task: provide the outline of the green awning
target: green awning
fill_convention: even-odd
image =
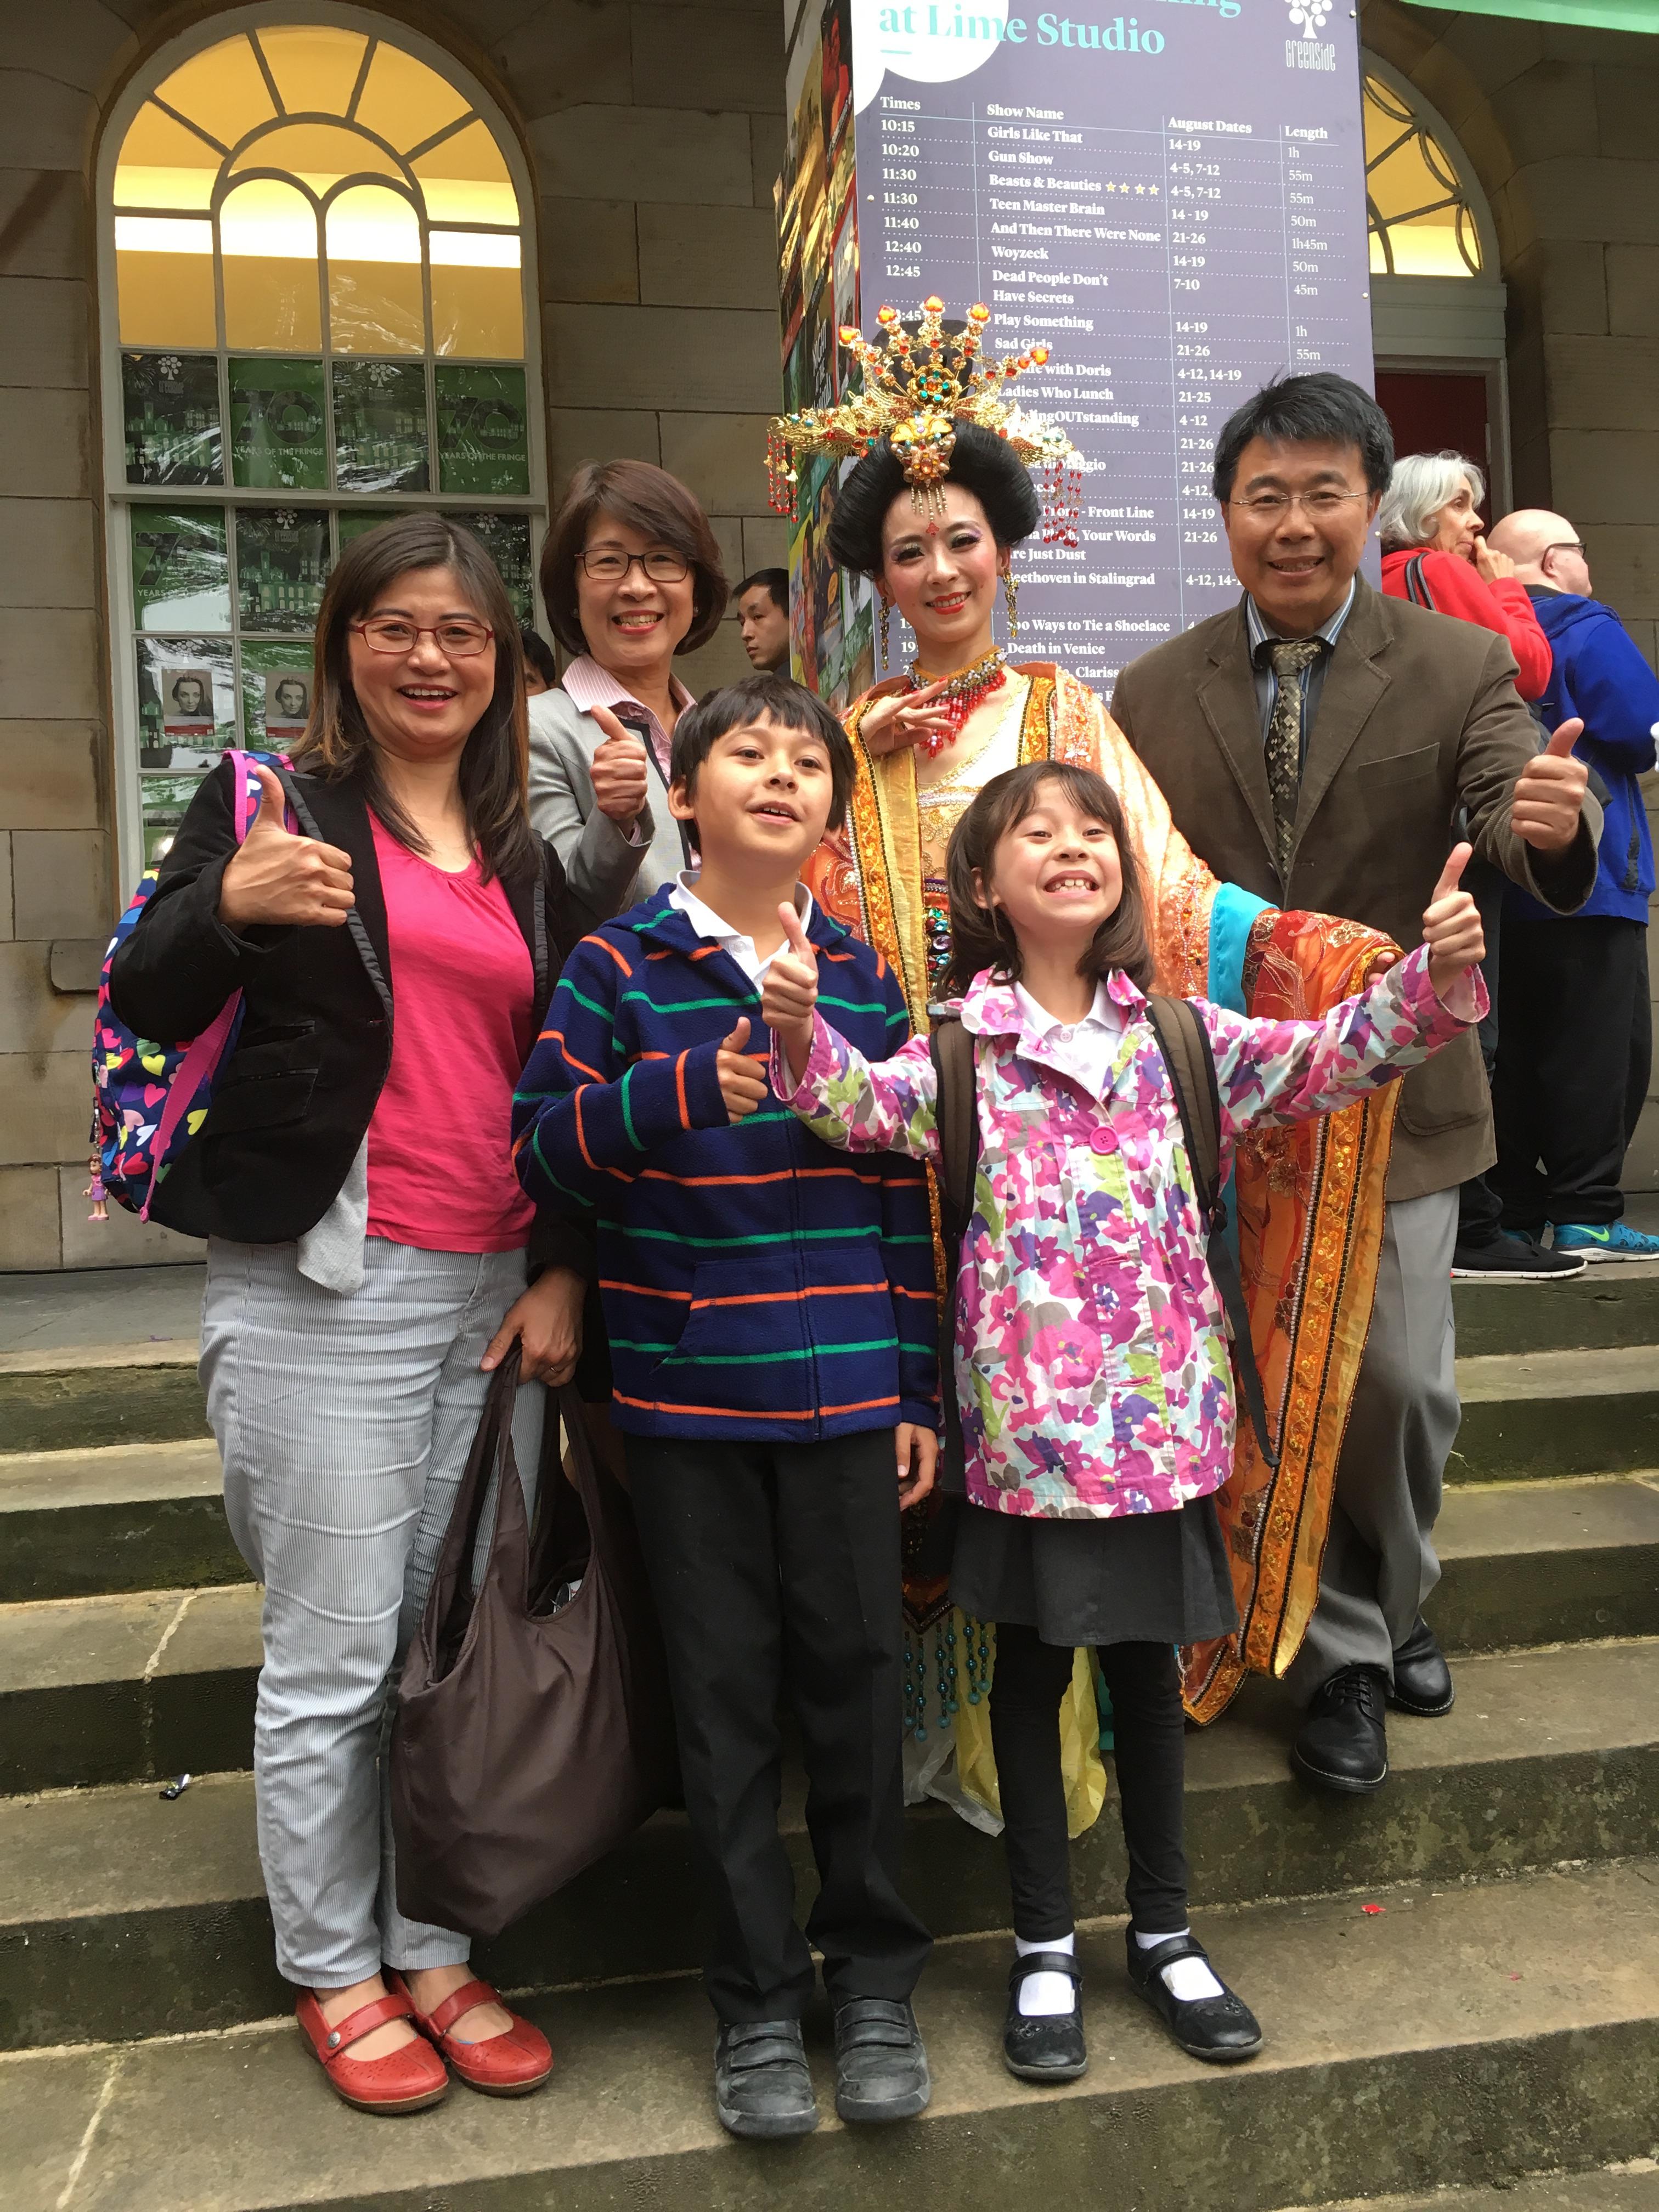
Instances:
[[[1659,0],[1458,0],[1458,5],[1443,9],[1438,0],[1409,0],[1410,4],[1436,7],[1438,12],[1466,13],[1519,20],[1639,33],[1659,33]]]

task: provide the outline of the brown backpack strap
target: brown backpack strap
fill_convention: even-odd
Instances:
[[[1241,1390],[1262,1454],[1269,1467],[1277,1467],[1279,1455],[1271,1438],[1261,1381],[1255,1359],[1237,1265],[1227,1234],[1227,1214],[1220,1176],[1220,1103],[1218,1081],[1208,1034],[1194,1006],[1187,1000],[1152,994],[1146,1008],[1169,1072],[1195,1183],[1195,1198],[1206,1237],[1206,1261],[1223,1306]]]

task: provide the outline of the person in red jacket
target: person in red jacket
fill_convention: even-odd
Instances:
[[[1516,688],[1523,702],[1537,702],[1549,688],[1552,650],[1511,558],[1487,546],[1480,507],[1486,489],[1482,471],[1459,453],[1407,455],[1396,460],[1378,512],[1383,592],[1495,631],[1507,639],[1517,663]],[[1581,1272],[1566,1255],[1544,1249],[1531,1237],[1503,1232],[1501,1203],[1482,1173],[1462,1184],[1452,1273],[1462,1278],[1550,1280]],[[1467,884],[1481,910],[1488,954],[1482,964],[1492,1008],[1479,1030],[1489,1080],[1498,1055],[1498,975],[1504,881],[1495,869],[1477,861],[1468,870]]]

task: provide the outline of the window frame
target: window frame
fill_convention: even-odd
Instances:
[[[104,118],[94,167],[102,522],[106,576],[114,829],[120,888],[129,888],[143,872],[143,830],[138,758],[140,725],[131,543],[134,509],[211,506],[225,514],[234,693],[239,717],[245,710],[234,508],[325,509],[337,558],[337,514],[373,507],[522,514],[531,524],[532,615],[543,616],[535,556],[550,514],[541,341],[537,198],[533,179],[516,131],[489,92],[448,50],[404,23],[366,7],[310,0],[258,0],[206,19],[154,49],[127,82]],[[249,31],[289,27],[349,29],[401,50],[451,84],[491,133],[517,195],[529,489],[526,494],[485,495],[430,490],[375,493],[237,486],[233,479],[228,364],[234,348],[216,339],[223,478],[220,484],[132,484],[126,482],[125,396],[115,242],[115,216],[148,211],[115,208],[115,169],[128,132],[145,102],[173,73],[196,56]],[[325,418],[331,453],[334,428],[333,362],[378,356],[334,353],[327,288],[326,210],[342,192],[363,183],[396,190],[383,174],[343,177],[316,204]],[[422,242],[423,348],[404,357],[428,370],[446,362],[483,368],[502,365],[502,356],[438,356],[433,349],[431,229],[501,234],[502,226],[461,220],[429,222],[422,196],[415,206]],[[428,452],[437,459],[436,376],[426,377]],[[338,116],[307,114],[276,118],[244,136],[248,144],[288,121],[339,122]],[[225,330],[222,255],[213,256],[216,331]],[[365,126],[353,125],[384,150],[407,182],[410,161]],[[226,180],[217,178],[209,218],[216,242]],[[255,164],[236,173],[235,185],[267,174],[291,179]],[[419,152],[448,135],[448,126],[423,142]]]

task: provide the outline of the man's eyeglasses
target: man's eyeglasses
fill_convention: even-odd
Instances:
[[[415,650],[422,635],[434,635],[441,652],[452,658],[476,657],[484,650],[495,635],[491,626],[467,618],[457,618],[434,625],[418,625],[400,617],[385,617],[352,623],[371,652],[389,655],[408,654]]]
[[[1322,490],[1305,495],[1262,494],[1248,499],[1230,500],[1227,503],[1262,523],[1275,522],[1284,518],[1292,507],[1299,505],[1308,518],[1314,520],[1334,519],[1346,503],[1368,496],[1364,491],[1340,492]]]
[[[1583,558],[1587,553],[1587,548],[1583,541],[1576,540],[1557,541],[1545,546],[1539,556],[1540,562],[1551,553],[1559,550],[1571,550]]]
[[[680,582],[689,575],[691,563],[683,554],[665,548],[655,548],[642,555],[629,555],[618,549],[608,548],[577,554],[577,562],[592,581],[621,581],[637,562],[648,580],[663,583]]]

